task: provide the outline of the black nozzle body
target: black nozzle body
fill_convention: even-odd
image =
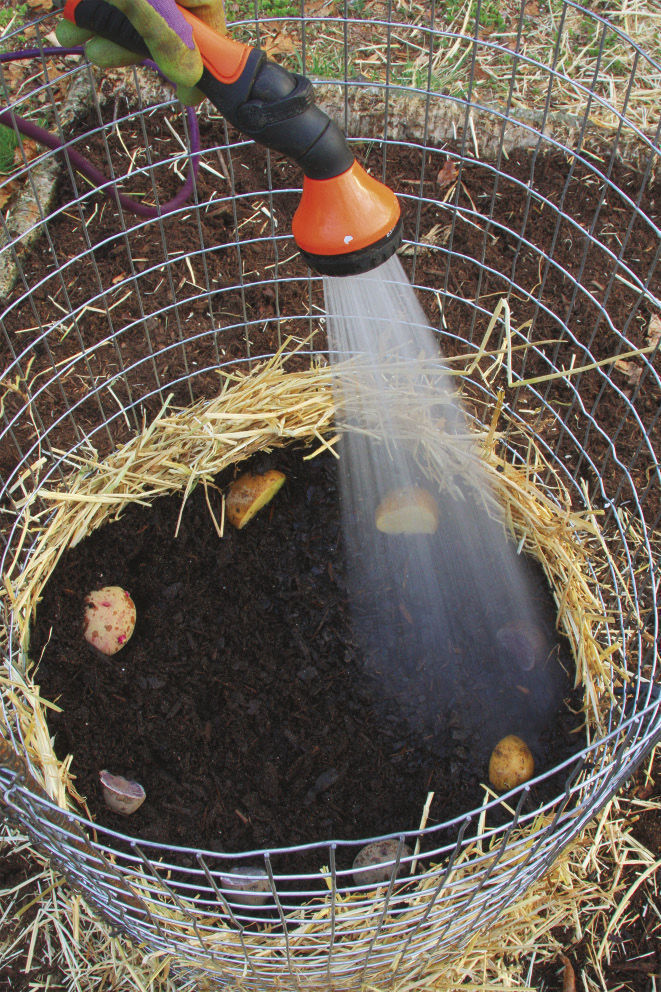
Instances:
[[[198,86],[232,125],[261,145],[283,154],[298,164],[305,176],[303,197],[294,217],[296,243],[311,267],[322,274],[342,275],[363,272],[379,265],[394,253],[402,237],[399,205],[392,191],[372,179],[367,183],[367,174],[358,166],[342,131],[315,103],[314,90],[310,80],[269,60],[261,50],[244,46],[237,74],[232,81],[219,70],[220,79],[214,76],[213,41],[206,40],[208,59]],[[141,54],[147,54],[145,42],[121,9],[100,0],[78,0],[73,9],[74,22]]]
[[[314,89],[308,78],[289,71],[269,60],[258,49],[252,49],[246,68],[235,84],[221,84],[206,68],[198,86],[237,129],[263,146],[282,153],[298,164],[307,177],[319,180],[333,178],[349,169],[354,160],[342,130],[314,103]]]

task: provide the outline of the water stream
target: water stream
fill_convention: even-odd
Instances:
[[[327,321],[338,422],[345,429],[339,450],[343,530],[349,564],[347,582],[360,649],[386,703],[396,708],[416,734],[442,739],[449,723],[461,727],[457,737],[476,750],[488,749],[506,733],[520,733],[531,741],[557,704],[553,675],[548,662],[555,634],[542,616],[530,567],[507,537],[502,513],[494,497],[487,471],[439,349],[439,337],[430,326],[396,255],[379,268],[360,276],[325,278]],[[422,516],[427,533],[383,533],[376,525],[379,505],[393,492],[401,490],[415,504],[426,490]],[[424,506],[431,495],[438,511],[433,533]]]

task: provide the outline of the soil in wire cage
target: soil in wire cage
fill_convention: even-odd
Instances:
[[[163,843],[231,851],[337,837],[357,838],[417,827],[428,791],[435,791],[429,825],[462,813],[482,800],[488,756],[463,734],[462,709],[494,692],[467,674],[463,699],[449,707],[439,686],[439,725],[434,735],[421,738],[402,716],[411,711],[410,698],[382,705],[379,675],[359,653],[352,631],[345,582],[334,463],[326,457],[303,463],[300,450],[275,454],[268,463],[287,472],[288,481],[274,503],[243,530],[216,538],[201,490],[190,495],[175,539],[181,497],[158,500],[151,509],[135,507],[64,557],[46,588],[31,645],[43,694],[63,707],[48,717],[59,757],[72,753],[76,784],[98,822]],[[240,316],[248,306],[252,350],[265,355],[279,346],[273,312],[300,312],[305,279],[264,286],[260,280],[242,296],[218,286],[222,318],[239,322],[219,335],[225,361],[245,356],[247,342]],[[462,224],[455,229],[451,283],[454,294],[444,313],[450,327],[470,327],[471,312],[460,300],[503,292],[495,273],[510,271],[515,245],[504,235],[488,241],[488,279],[477,285],[479,266],[466,261],[483,255],[482,234]],[[129,589],[139,610],[136,632],[126,648],[110,661],[90,653],[81,636],[84,595],[108,583]],[[558,655],[558,705],[533,744],[538,769],[548,769],[581,747],[579,700],[568,697],[573,664],[564,648]],[[585,226],[591,222],[598,190],[586,180],[564,188],[572,163],[555,153],[536,171],[535,188]],[[494,216],[513,229],[525,214],[529,239],[546,243],[554,217],[543,207],[527,216],[523,192],[530,175],[530,152],[512,153],[507,167],[524,185],[501,186],[493,204]],[[115,209],[107,203],[86,235],[95,239],[113,285],[129,271]],[[139,780],[148,799],[129,820],[108,812],[100,796],[98,773],[101,768]],[[265,156],[245,148],[241,168],[235,169],[238,221],[249,219],[259,203],[250,192],[264,187]],[[613,341],[604,328],[592,339],[596,311],[587,295],[576,300],[572,332],[590,336],[595,359],[610,356]],[[145,354],[144,328],[135,323],[131,294],[112,313],[128,327],[120,340],[126,368]],[[614,193],[601,204],[602,242],[615,250],[625,236],[629,216]],[[560,235],[556,255],[568,272],[582,266],[584,281],[602,279],[608,260],[595,248],[584,261]],[[416,150],[392,148],[386,179],[395,189],[420,176],[421,156]],[[629,235],[630,262],[644,279],[647,261],[656,246],[646,226],[638,223]],[[217,245],[234,223],[228,204],[201,217],[207,243]],[[422,251],[417,260],[416,283],[444,286],[443,255]],[[494,177],[483,165],[470,163],[462,182],[471,195],[489,199]],[[210,255],[209,264],[228,286],[239,282],[233,248]],[[91,266],[78,266],[67,289],[72,299],[90,300],[95,291]],[[168,246],[184,255],[191,247],[190,226],[166,217]],[[636,295],[624,285],[608,301],[615,326],[623,326]],[[187,382],[176,348],[154,359],[166,381]],[[544,294],[550,313],[570,300],[561,275],[552,270]],[[82,238],[64,213],[51,226],[73,253],[85,250]],[[539,258],[531,252],[517,255],[517,278],[524,285],[537,284]],[[260,273],[270,261],[269,243],[242,248],[243,265]],[[596,414],[605,437],[617,429],[623,414],[616,402],[600,405]],[[439,148],[426,153],[428,195],[440,196],[436,176],[446,157]],[[557,326],[541,312],[536,314],[540,356],[553,347]],[[63,334],[49,345],[59,368],[78,347],[73,334]],[[62,291],[56,267],[34,291],[43,307]],[[449,219],[439,204],[422,204],[421,229],[431,231]],[[287,193],[272,204],[280,226],[287,230],[298,198]],[[155,348],[172,344],[174,329],[149,318],[145,323]],[[634,397],[644,423],[659,400],[649,381]],[[218,375],[202,371],[191,380],[196,395],[216,395]],[[134,254],[155,259],[159,246],[147,231],[135,234]],[[544,577],[532,566],[531,577],[548,606],[548,625],[552,630],[556,613]],[[89,355],[103,373],[116,368],[117,355],[104,345]],[[637,188],[636,172],[616,162],[611,177],[622,189]],[[192,299],[187,326],[210,327],[204,300]],[[105,338],[108,326],[92,312],[85,317],[86,341]],[[99,413],[84,401],[75,413],[79,429],[92,431]],[[628,458],[639,442],[634,424],[618,437],[621,458]],[[37,250],[23,261],[29,281],[36,283],[45,261]],[[200,336],[196,360],[200,370],[215,365],[208,338]],[[70,419],[63,416],[51,441],[64,449],[72,441]],[[141,291],[160,292],[161,273],[149,263]],[[293,167],[276,157],[274,183],[287,187]],[[628,328],[634,345],[645,345],[648,324],[642,318]],[[53,385],[44,391],[53,417],[62,413],[60,392]],[[640,208],[655,218],[655,183],[651,183]],[[598,394],[599,376],[581,382],[587,404]],[[521,672],[513,683],[504,678],[501,691],[520,698]],[[548,373],[546,362],[530,355],[527,373]],[[188,286],[189,269],[177,261],[176,285]],[[433,327],[438,322],[437,300],[424,296]],[[519,324],[533,315],[522,300],[516,301]],[[159,395],[145,401],[148,418],[159,412]],[[447,353],[466,350],[463,341],[445,340]],[[115,444],[124,440],[122,417],[113,426]],[[216,180],[202,173],[199,180],[202,196]],[[15,428],[20,443],[32,427],[27,420]],[[546,783],[549,798],[564,784],[555,777]],[[573,361],[570,348],[554,356],[558,365]],[[182,385],[173,402],[185,404],[191,397]],[[654,516],[657,498],[650,492],[644,509]],[[35,355],[34,375],[49,358],[45,352]],[[626,373],[615,367],[611,374],[627,389]],[[59,199],[67,203],[73,194],[64,180]],[[277,869],[319,868],[288,861]],[[9,416],[18,400],[11,393],[6,400]],[[80,385],[72,377],[67,386],[74,398]],[[367,166],[381,173],[372,149]],[[533,805],[545,797],[536,789],[529,799]],[[569,471],[576,453],[563,453]],[[105,438],[96,432],[101,457]]]
[[[404,678],[385,700],[381,667],[394,661],[366,658],[355,641],[346,586],[335,460],[328,454],[304,462],[302,449],[288,449],[254,458],[253,468],[276,467],[286,473],[287,483],[271,503],[240,532],[228,526],[220,539],[214,530],[201,486],[187,499],[176,538],[181,496],[159,498],[151,508],[134,506],[64,555],[45,588],[32,638],[33,657],[39,659],[36,677],[45,697],[62,707],[48,717],[59,759],[73,753],[72,774],[95,820],[112,828],[164,844],[230,851],[286,846],[334,838],[355,839],[416,828],[429,790],[435,792],[428,825],[462,814],[482,801],[489,751],[501,735],[519,732],[529,740],[539,770],[547,770],[579,749],[578,718],[567,705],[573,661],[558,636],[550,661],[555,700],[537,700],[537,675],[512,664],[496,688],[485,673],[495,657],[494,645],[484,644],[484,666],[469,657],[450,701],[436,665],[417,679]],[[129,591],[138,609],[134,636],[118,654],[106,658],[88,646],[83,637],[84,599],[89,590],[119,584]],[[147,793],[146,801],[129,819],[106,809],[98,778],[101,768],[140,781]],[[528,576],[544,606],[547,630],[553,635],[556,608],[542,571],[531,563]],[[415,726],[416,691],[438,700],[438,717],[432,729]],[[494,690],[513,701],[511,725],[494,728],[487,719]],[[400,591],[398,640],[404,644],[416,610]],[[561,783],[554,777],[531,793],[530,806],[556,795]],[[220,492],[210,488],[210,499],[219,518]],[[475,700],[484,714],[483,727],[475,727]],[[219,491],[233,478],[230,470],[216,480]],[[548,716],[542,727],[534,711],[540,703]],[[461,651],[461,645],[445,644],[438,651]]]
[[[472,805],[484,770],[469,766],[467,779],[442,777],[450,762],[424,764],[428,750],[396,751],[397,733],[383,718],[369,723],[369,706],[357,699],[361,717],[328,688],[345,681],[356,654],[350,637],[340,665],[329,645],[341,622],[323,614],[332,601],[347,622],[342,574],[330,551],[316,577],[308,553],[283,542],[298,570],[286,573],[291,557],[265,580],[271,591],[240,587],[241,575],[263,554],[265,575],[277,559],[266,543],[282,536],[296,495],[323,481],[317,496],[315,541],[332,547],[339,531],[323,533],[321,501],[333,504],[333,467],[318,461],[293,466],[280,452],[276,462],[290,473],[277,502],[240,534],[228,532],[221,551],[199,491],[189,499],[177,542],[172,539],[180,499],[161,500],[150,510],[133,509],[64,559],[46,591],[33,644],[36,659],[52,624],[52,637],[37,673],[47,695],[59,698],[65,712],[48,714],[58,754],[73,751],[77,784],[99,821],[135,834],[218,849],[251,846],[276,834],[293,844],[303,833],[324,838],[337,818],[340,787],[350,799],[342,815],[347,835],[387,829],[392,822],[417,825],[427,787],[436,789],[430,824]],[[659,226],[660,180],[653,173],[642,192],[636,166],[604,153],[610,184],[603,186],[574,156],[514,148],[506,164],[512,183],[481,162],[466,161],[458,197],[459,205],[487,204],[496,225],[454,225],[445,320],[461,334],[471,326],[472,309],[462,301],[502,296],[514,263],[519,286],[537,287],[540,258],[515,236],[525,223],[526,241],[546,247],[553,236],[555,261],[540,292],[543,309],[522,297],[515,300],[518,325],[536,317],[536,339],[560,369],[574,361],[572,342],[544,345],[559,335],[550,314],[572,308],[571,333],[600,361],[613,355],[616,346],[588,293],[574,294],[568,273],[605,303],[614,326],[626,329],[633,348],[647,345],[654,311],[639,307],[636,287],[618,279],[614,293],[606,277],[625,243],[627,265],[646,283],[659,240],[642,216]],[[281,629],[287,648],[270,664],[276,675],[296,649],[306,622],[326,648],[312,687],[297,676],[289,690],[341,716],[325,735],[311,710],[295,710],[300,734],[311,728],[291,766],[256,753],[254,736],[267,728],[246,711],[256,699],[243,672],[234,672],[222,641],[240,643],[243,613],[264,599],[276,603],[272,589],[281,573],[288,576],[280,597],[289,592],[289,628]],[[183,259],[191,247],[190,222],[177,217],[164,219],[168,258],[149,225],[133,234],[133,262],[127,255],[118,211],[100,198],[92,202],[85,225],[72,225],[70,209],[61,211],[48,222],[52,241],[73,257],[86,251],[89,238],[102,265],[121,340],[123,367],[130,370],[145,353],[145,330],[157,348],[171,345],[174,331],[152,317],[135,324],[135,299],[120,282],[137,267],[144,287],[157,295],[165,261],[179,287],[190,275]],[[599,422],[589,441],[607,492],[617,488],[619,465],[604,455],[604,440],[617,434],[619,460],[630,465],[635,486],[647,496],[642,510],[652,522],[658,517],[658,496],[634,456],[641,444],[638,424],[618,399],[599,404],[601,380],[596,372],[581,378],[581,394]],[[406,211],[406,232],[443,241],[451,220],[450,207],[437,202],[448,192],[436,182],[450,151],[460,151],[458,142],[433,150],[389,147],[385,180],[398,190],[420,189],[421,165],[425,166],[424,198]],[[649,910],[644,885],[607,943],[615,949],[597,978],[609,987],[647,991],[659,966],[657,920]],[[83,590],[111,581],[124,582],[141,610],[133,642],[111,662],[90,655],[79,641]],[[22,263],[45,327],[99,292],[93,264],[80,264],[65,283],[42,238]],[[263,285],[260,277],[244,296],[227,292],[218,307],[239,323],[246,305],[254,353],[269,353],[278,346],[275,315],[302,312],[294,281]],[[234,223],[245,223],[259,210],[267,166],[261,151],[243,147],[233,170],[237,198],[204,212],[199,219],[208,245],[234,240]],[[66,392],[51,382],[33,402],[35,412],[54,424],[50,442],[65,451],[78,435],[65,412],[77,401],[76,423],[83,436],[97,427],[98,407],[81,401],[90,386],[80,376],[63,374]],[[661,853],[658,812],[661,767],[658,751],[653,766],[641,770],[625,792],[633,836],[657,856]],[[114,770],[144,778],[149,799],[131,819],[116,818],[103,807],[98,790],[98,768],[120,759]],[[644,424],[652,423],[661,397],[650,376],[633,392],[631,363],[610,365],[608,374],[631,400]],[[81,347],[73,333],[60,333],[35,352],[31,375],[64,368]],[[311,782],[333,763],[341,740],[355,763],[316,802],[300,806]],[[94,164],[106,170],[105,141],[110,141],[114,162],[123,153],[114,130],[102,136],[96,118],[78,124]],[[231,768],[222,779],[215,767],[214,731],[233,714],[241,727],[224,760],[245,767],[243,780]],[[444,289],[446,274],[444,251],[422,251],[416,258],[416,283]],[[243,665],[269,691],[255,624],[244,624]],[[569,928],[553,934],[574,963],[577,978],[594,975],[590,956]],[[181,382],[175,402],[189,403],[188,379],[178,350],[155,360],[166,381]],[[5,318],[9,337],[0,342],[2,368],[10,367],[14,354],[7,342],[25,342],[25,309],[18,308]],[[209,265],[219,289],[239,282],[234,248],[213,255]],[[91,375],[111,375],[120,368],[114,349],[99,346],[87,354]],[[286,194],[268,201],[279,231],[289,231],[298,196]],[[103,340],[109,331],[101,307],[85,312],[85,345]],[[246,355],[246,331],[223,329],[221,343],[226,361]],[[178,151],[164,121],[154,116],[149,130],[164,159]],[[146,180],[148,199],[155,180],[161,201],[177,191],[179,180],[169,168]],[[571,745],[572,719],[563,705],[555,729],[556,758]],[[195,629],[176,599],[198,577],[194,600],[202,615]],[[246,271],[276,261],[260,244],[241,246]],[[533,973],[532,984],[560,987],[560,963],[554,960]],[[290,187],[299,177],[283,159],[271,154],[275,186]],[[21,884],[24,870],[18,856],[4,859],[3,888]],[[30,417],[14,423],[16,441],[25,451],[35,438]],[[22,989],[35,980],[36,955],[31,972],[11,968],[7,988]],[[381,178],[378,144],[358,148],[362,163]],[[194,379],[195,396],[216,394],[218,376],[201,374]],[[197,180],[201,202],[218,189],[217,177],[202,170]],[[121,134],[132,161],[143,135],[138,123]],[[200,300],[193,299],[189,321],[206,331],[211,321]],[[168,634],[153,646],[144,640],[147,629],[157,629],[158,598]],[[13,443],[0,449],[0,470],[11,473],[17,456]],[[68,205],[77,194],[64,174],[55,206]],[[597,239],[585,256],[580,228],[590,230],[598,207]],[[222,560],[233,569],[219,600],[216,577]],[[430,293],[422,301],[433,327],[439,320],[437,300]],[[3,399],[9,419],[20,410],[21,396],[11,392]],[[217,140],[218,124],[203,124],[203,146]],[[195,359],[203,370],[211,360],[202,336]],[[631,227],[631,206],[616,190],[632,194],[641,212]],[[162,396],[144,399],[148,419],[160,410]],[[548,365],[529,356],[528,374],[546,374]],[[131,432],[119,417],[112,440],[119,444]],[[568,218],[557,231],[552,205],[561,203]],[[560,451],[569,472],[577,472],[575,451]],[[268,698],[268,720],[274,728],[279,696]],[[530,182],[540,202],[528,211],[525,192]],[[465,351],[463,340],[445,340],[446,353]],[[98,432],[95,439],[102,457],[113,445]],[[217,712],[221,689],[236,708]],[[353,779],[361,761],[366,774],[376,767],[379,777]],[[633,886],[638,866],[629,864],[621,877]],[[199,627],[213,617],[204,637],[215,644],[205,651]],[[282,823],[272,814],[277,800],[289,813]],[[350,819],[359,793],[362,824]],[[111,93],[104,111],[109,122],[116,106]],[[132,174],[125,190],[134,194],[139,180]],[[354,701],[365,682],[349,683]],[[657,296],[661,288],[655,274],[648,286]],[[192,694],[196,684],[201,694],[199,715]],[[273,623],[265,646],[275,652]],[[213,572],[206,576],[201,562],[213,560]],[[163,548],[148,544],[160,530]],[[26,889],[32,913],[40,902]],[[397,773],[401,787],[397,796],[390,783]],[[473,332],[479,341],[489,315]],[[307,306],[310,291],[303,281],[301,293]],[[639,797],[652,798],[649,809],[640,806]],[[20,280],[10,298],[25,292]],[[274,861],[275,870],[298,867]],[[295,673],[311,666],[300,659]],[[211,585],[212,599],[199,598]],[[122,401],[122,379],[114,387]]]
[[[405,236],[414,237],[419,222],[422,239],[438,245],[438,250],[423,245],[414,262],[405,247],[402,260],[413,283],[444,293],[443,318],[451,334],[442,340],[446,356],[466,352],[465,336],[480,341],[499,297],[509,294],[508,277],[515,270],[517,285],[530,289],[531,299],[518,293],[513,306],[513,326],[535,321],[524,374],[532,377],[588,361],[610,361],[621,348],[603,317],[602,297],[614,328],[625,328],[632,348],[650,346],[654,313],[640,303],[636,288],[621,280],[611,292],[613,261],[626,246],[626,263],[657,297],[661,291],[657,275],[648,274],[659,244],[653,225],[660,223],[661,181],[654,175],[639,195],[641,176],[628,164],[615,161],[609,171],[611,185],[602,188],[584,165],[559,152],[536,156],[531,149],[514,149],[507,158],[507,177],[495,174],[491,165],[464,161],[458,204],[493,212],[494,226],[454,223],[449,265],[445,251],[453,220],[452,205],[441,202],[449,189],[438,181],[450,151],[459,152],[459,143],[445,148],[388,148],[385,181],[399,193],[418,188],[424,167],[424,198],[403,204]],[[288,244],[286,267],[261,208],[273,213],[277,232],[289,231],[300,195],[286,192],[268,199],[261,189],[287,190],[301,181],[297,168],[280,156],[265,157],[261,148],[245,147],[234,153],[233,197],[204,209],[197,218],[168,214],[158,223],[164,234],[156,238],[151,224],[132,229],[128,252],[121,217],[113,203],[99,197],[93,220],[77,225],[66,208],[49,222],[50,239],[71,257],[86,256],[90,239],[97,264],[102,267],[107,302],[120,335],[110,342],[104,308],[85,308],[82,329],[87,374],[97,381],[116,374],[112,389],[120,405],[141,394],[148,423],[171,393],[174,406],[217,395],[217,364],[275,352],[288,334],[307,339],[311,326],[287,317],[324,307],[322,287],[307,282],[307,267]],[[118,416],[112,426],[112,439],[98,428],[99,405],[75,362],[83,344],[66,324],[34,351],[30,375],[46,382],[33,403],[35,413],[51,424],[50,443],[63,451],[89,432],[100,457],[131,435],[130,421]],[[619,461],[630,465],[633,483],[646,495],[642,511],[652,523],[659,513],[658,493],[645,474],[645,462],[635,457],[643,442],[640,425],[653,423],[661,397],[651,375],[634,389],[641,366],[635,361],[607,365],[608,375],[622,392],[601,403],[602,376],[596,371],[581,377],[581,398],[600,428],[590,434],[591,455],[610,472],[605,439],[617,436]],[[63,282],[60,264],[40,242],[21,262],[44,328],[61,320],[63,311],[88,304],[100,292],[95,265],[76,264]],[[86,136],[86,153],[100,170],[107,169],[104,140],[109,141],[120,172],[125,152],[115,133],[95,134],[98,122],[92,119],[76,125]],[[140,190],[139,176],[131,174],[123,190],[149,201],[155,181],[161,202],[176,193],[180,180],[165,167]],[[4,319],[8,337],[0,337],[0,366],[10,367],[15,356],[8,342],[25,344],[26,307],[19,306]],[[164,159],[179,148],[162,118],[150,118],[150,134]],[[530,244],[546,250],[553,238],[555,264],[549,268],[538,305],[535,300],[540,277],[540,255],[514,234],[521,229]],[[166,289],[166,273],[175,288],[190,339],[185,350],[176,346],[179,332]],[[200,201],[227,194],[230,189],[213,174],[201,169],[198,179]],[[362,164],[380,179],[383,164],[375,144],[356,148]],[[33,442],[31,418],[22,417],[12,426],[17,443],[25,449]],[[418,293],[433,328],[440,324],[437,293]],[[137,296],[129,275],[138,271],[140,296],[157,314],[137,320]],[[571,445],[558,453],[569,471],[586,469]],[[8,419],[21,410],[21,393],[10,390],[3,398]],[[201,121],[203,148],[218,140],[218,123]],[[0,448],[0,471],[10,473],[16,450],[9,444]],[[138,125],[122,136],[132,154],[141,147],[142,132]],[[63,174],[57,205],[69,205],[76,194]],[[590,230],[598,209],[599,223],[594,243],[577,237],[577,229]],[[50,381],[52,368],[67,369],[71,363],[76,373],[61,373],[66,389]],[[570,336],[561,333],[554,314],[563,319],[571,305]],[[473,328],[475,299],[485,300],[486,311]],[[326,348],[325,333],[319,328],[309,346]],[[530,183],[540,201],[528,210],[526,191]],[[630,203],[623,196],[635,198],[641,213],[632,223]],[[204,266],[211,281],[209,298],[201,290]],[[571,403],[571,393],[558,386],[557,401]],[[558,227],[555,209],[560,203],[568,218]],[[199,253],[198,221],[207,250],[203,260]],[[249,235],[238,254],[233,242],[245,232]],[[19,299],[25,288],[19,279],[11,295]],[[589,290],[576,295],[570,276]],[[590,347],[590,356],[574,346],[573,339]],[[626,396],[636,408],[636,417],[627,409]],[[105,111],[111,120],[114,104],[110,99]],[[76,403],[75,418],[67,412]]]

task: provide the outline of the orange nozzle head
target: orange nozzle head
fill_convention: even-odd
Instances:
[[[368,271],[383,262],[395,252],[401,241],[401,213],[397,197],[389,188],[369,175],[355,160],[349,169],[334,178],[318,180],[305,177],[302,197],[293,219],[292,230],[297,246],[311,267],[322,274],[345,275]]]

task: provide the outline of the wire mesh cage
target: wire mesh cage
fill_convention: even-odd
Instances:
[[[156,843],[91,822],[53,748],[29,642],[30,623],[45,584],[64,551],[129,503],[188,488],[249,454],[232,431],[209,426],[232,390],[237,406],[222,407],[222,417],[254,418],[253,449],[305,440],[314,445],[335,429],[327,373],[323,281],[302,262],[289,232],[301,180],[291,163],[245,139],[208,106],[186,114],[150,67],[102,74],[80,56],[53,47],[54,15],[5,29],[1,123],[7,152],[0,177],[2,321],[3,707],[0,780],[7,817],[22,827],[106,919],[138,942],[218,979],[247,986],[348,987],[360,979],[392,984],[455,952],[530,886],[618,789],[661,736],[658,654],[659,400],[658,351],[661,338],[658,101],[661,66],[645,48],[654,28],[640,11],[609,21],[566,0],[531,4],[295,3],[285,7],[259,1],[228,10],[233,30],[315,80],[318,102],[343,127],[358,158],[398,194],[404,211],[403,264],[449,361],[457,360],[476,432],[488,431],[493,471],[541,493],[532,516],[510,512],[521,543],[552,529],[554,514],[581,555],[546,562],[585,696],[585,723],[573,753],[503,798],[487,790],[483,804],[446,822],[418,822],[388,838],[316,838],[303,845],[232,853]],[[379,882],[351,871],[357,850],[375,839],[392,841]],[[132,485],[134,462],[143,449],[153,455],[153,486]],[[573,571],[580,574],[589,606],[574,610],[569,603]],[[174,429],[185,439],[176,459],[170,455]],[[316,396],[307,421],[299,411]]]

